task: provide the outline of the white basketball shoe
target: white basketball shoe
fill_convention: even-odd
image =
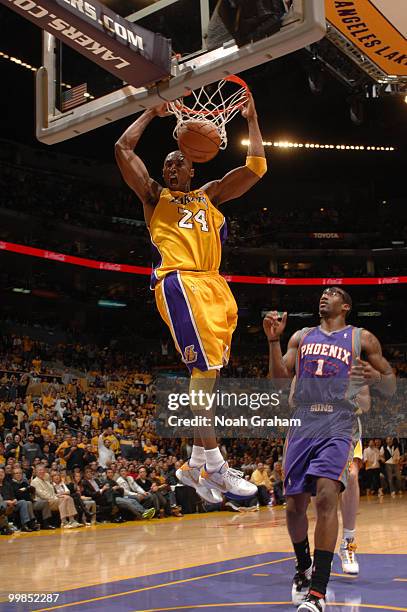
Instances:
[[[199,483],[210,490],[216,489],[222,493],[228,494],[228,498],[249,498],[257,494],[257,486],[243,478],[243,474],[244,473],[229,467],[226,461],[218,471],[209,473],[204,466],[202,469],[200,474]]]
[[[304,601],[308,594],[311,583],[312,569],[312,562],[309,568],[303,572],[300,572],[297,567],[296,572],[293,579],[292,588],[292,600],[293,604],[297,606]]]
[[[297,609],[297,612],[324,612],[326,605],[325,598],[321,597],[308,593],[303,601]]]
[[[359,575],[359,564],[356,558],[355,552],[357,547],[353,540],[344,539],[341,543],[338,554],[341,560],[343,573],[353,575]]]
[[[180,482],[186,486],[189,486],[194,488],[199,496],[207,502],[213,504],[221,503],[224,500],[218,490],[205,487],[200,484],[200,474],[201,468],[195,467],[191,467],[187,460],[176,472],[176,476]]]

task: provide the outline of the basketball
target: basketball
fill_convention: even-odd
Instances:
[[[221,137],[217,128],[211,121],[205,121],[189,120],[182,124],[178,131],[178,142],[180,150],[187,158],[193,162],[201,163],[209,161],[217,155],[221,142]]]

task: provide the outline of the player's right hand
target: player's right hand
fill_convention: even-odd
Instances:
[[[276,311],[269,311],[266,315],[263,320],[263,328],[266,335],[269,341],[275,340],[279,340],[285,329],[287,321],[287,312],[284,312],[280,319],[280,313]]]

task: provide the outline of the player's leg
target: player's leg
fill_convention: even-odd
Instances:
[[[205,486],[200,483],[200,474],[205,465],[209,462],[210,466],[216,469],[220,469],[225,462],[217,443],[214,427],[212,424],[206,427],[195,428],[194,433],[194,443],[192,449],[191,457],[177,470],[176,475],[179,481],[185,485],[193,487],[202,498],[209,503],[213,504],[222,502],[222,494],[214,488]],[[202,371],[192,367],[190,383],[190,393],[193,391],[197,392],[202,391],[209,394],[213,392],[215,387],[217,376],[217,370]],[[213,411],[209,409],[208,405],[201,403],[201,405],[190,405],[195,416],[213,417]]]
[[[195,327],[195,323],[192,319],[190,306],[184,294],[184,288],[177,273],[171,273],[158,284],[155,289],[155,295],[157,307],[162,318],[169,328],[176,348],[180,354],[183,361],[190,371],[191,377],[190,390],[198,385],[193,379],[199,380],[201,388],[205,380],[206,392],[212,392],[216,381],[217,369],[207,369],[207,358],[201,349],[200,341]],[[200,485],[199,480],[200,472],[206,461],[205,448],[199,430],[195,428],[194,435],[194,443],[191,456],[176,473],[178,479],[183,485],[193,487],[202,498],[209,503],[219,503],[223,500],[221,494]],[[207,432],[207,443],[214,444],[215,436],[214,431],[211,434]]]
[[[284,486],[286,497],[286,513],[287,527],[296,555],[296,570],[292,585],[292,601],[294,605],[298,605],[305,599],[310,586],[312,563],[308,539],[308,526],[307,509],[311,494],[306,475],[312,455],[312,442],[292,432],[288,433],[284,448],[283,468],[284,474]]]
[[[359,481],[359,472],[361,463],[360,459],[355,456],[350,466],[347,485],[345,490],[340,497],[340,504],[342,516],[343,528],[343,535],[339,550],[339,556],[341,560],[343,572],[355,575],[359,573],[359,564],[355,555],[356,547],[355,539],[356,535],[356,518],[359,505],[360,494]]]
[[[192,392],[203,392],[202,399],[213,393],[219,370],[227,360],[232,334],[236,326],[237,316],[237,306],[225,280],[217,274],[200,275],[176,272],[167,276],[156,289],[156,300],[161,315],[169,326],[176,346],[191,373],[190,387],[191,407],[194,415],[212,417],[210,425],[199,428],[198,433],[202,446],[194,449],[194,460],[202,456],[202,447],[205,453],[205,469],[201,470],[199,482],[194,485],[198,493],[207,501],[219,504],[219,494],[214,496],[214,490],[240,497],[251,497],[256,494],[258,487],[243,479],[241,474],[229,468],[218,448],[213,422],[214,410],[205,405],[205,399],[193,402]],[[179,476],[182,482],[191,475],[194,481],[197,469],[188,464],[183,465]],[[194,471],[188,474],[188,468]]]
[[[303,493],[286,497],[286,513],[287,527],[294,549],[296,557],[296,572],[293,579],[292,590],[292,600],[294,605],[300,604],[304,599],[309,590],[311,582],[312,561],[308,539],[308,526],[307,509],[310,497],[310,493]]]
[[[192,369],[190,391],[204,391],[204,397],[213,393],[220,369],[228,363],[232,335],[237,323],[237,305],[225,280],[218,274],[197,275],[186,273],[178,274],[177,280],[181,287],[199,343],[198,353],[202,354],[206,368],[199,359]],[[199,432],[205,452],[205,467],[201,471],[199,483],[211,491],[217,490],[230,498],[253,497],[257,492],[257,487],[252,483],[244,479],[242,473],[230,468],[219,450],[213,425],[200,427]],[[216,408],[216,404],[210,410],[203,399],[203,404],[191,405],[193,413],[210,417],[213,424]]]
[[[320,612],[325,609],[325,597],[330,576],[332,563],[338,534],[338,507],[340,491],[345,488],[348,477],[348,466],[353,457],[353,445],[351,439],[339,438],[315,439],[313,445],[313,453],[307,473],[308,478],[313,478],[316,483],[316,520],[314,557],[310,590],[304,601],[298,608],[298,612]]]
[[[299,612],[304,612],[307,610],[313,612],[319,612],[325,608],[325,596],[330,576],[332,563],[338,532],[338,502],[341,486],[341,482],[325,478],[318,478],[316,496],[317,519],[315,531],[315,546],[311,582],[308,596],[304,602],[298,607]]]
[[[199,427],[199,433],[205,452],[205,466],[202,468],[199,479],[199,483],[202,487],[206,487],[212,492],[216,490],[226,495],[226,493],[229,500],[247,498],[251,498],[257,494],[257,486],[245,479],[243,473],[230,467],[223,457],[218,446],[213,427]],[[212,418],[212,423],[215,415],[215,409],[208,410],[205,406],[203,414]],[[200,377],[196,379],[192,378],[191,383],[192,387],[196,389],[200,389]],[[194,414],[199,414],[199,410],[193,409]]]

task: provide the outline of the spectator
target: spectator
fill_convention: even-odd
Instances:
[[[35,519],[35,517],[32,502],[22,498],[18,499],[16,497],[12,482],[5,480],[5,470],[0,467],[0,494],[7,505],[6,515],[11,516],[15,515],[19,518],[21,525],[21,530],[25,532],[31,532],[40,528]]]
[[[139,476],[137,482],[144,491],[151,494],[157,518],[163,518],[165,515],[170,516],[171,514],[171,508],[169,502],[159,490],[157,485],[147,478],[147,472],[145,467],[141,467],[139,470]]]
[[[99,464],[103,469],[110,465],[115,459],[115,455],[110,446],[112,441],[108,439],[104,439],[104,434],[102,433],[98,438],[98,458]]]
[[[52,484],[55,492],[59,500],[59,505],[61,516],[61,526],[64,528],[71,528],[82,527],[82,524],[77,522],[75,519],[77,513],[73,499],[67,486],[63,481],[59,472],[55,472],[52,477]]]
[[[104,434],[104,439],[110,442],[109,446],[112,451],[116,454],[120,452],[120,444],[118,439],[113,430],[113,426],[108,426]]]
[[[85,466],[89,464],[97,461],[97,457],[95,453],[93,453],[92,446],[91,444],[87,444],[83,455],[83,462]]]
[[[65,528],[71,528],[73,523],[75,522],[73,518],[76,513],[74,504],[72,498],[68,495],[58,495],[50,481],[45,466],[40,465],[36,467],[36,475],[33,479],[31,484],[35,488],[36,494],[36,499],[44,500],[48,501],[51,511],[58,511],[61,519],[61,526]]]
[[[28,480],[27,480],[21,467],[17,466],[13,470],[13,477],[12,484],[15,496],[17,500],[22,499],[32,502],[34,513],[41,514],[42,520],[41,528],[48,530],[53,530],[56,528],[50,524],[49,521],[52,515],[48,501],[45,500],[35,499],[35,488],[31,486]]]
[[[273,484],[273,488],[275,503],[278,505],[285,503],[285,499],[283,489],[283,478],[282,467],[281,463],[277,461],[274,464],[273,470],[271,474],[270,479]]]
[[[31,467],[29,462],[27,458],[23,457],[21,465],[23,473],[24,478],[25,478],[30,481],[32,477],[33,473],[33,468]]]
[[[55,458],[55,454],[50,451],[50,444],[47,442],[45,442],[43,448],[43,456],[42,458],[46,460],[48,466],[51,466],[53,462],[54,464]]]
[[[267,471],[263,463],[258,463],[256,468],[253,472],[251,476],[250,481],[255,484],[258,488],[258,493],[257,493],[260,505],[264,506],[270,504],[271,500],[271,496],[273,492],[273,485],[270,479]]]
[[[34,443],[38,444],[38,445],[42,450],[44,443],[44,438],[41,429],[38,425],[34,425],[33,428],[34,439]]]
[[[181,509],[176,503],[176,497],[170,486],[167,482],[165,477],[163,474],[161,469],[152,469],[149,475],[150,479],[152,483],[151,491],[157,491],[163,495],[166,500],[168,500],[171,510],[172,515],[178,517],[182,517]]]
[[[368,447],[364,449],[363,456],[363,461],[365,465],[366,474],[367,496],[371,493],[378,493],[379,497],[384,495],[383,494],[380,481],[380,451],[375,442],[372,438],[369,442]]]
[[[67,485],[76,507],[79,521],[86,526],[90,526],[96,522],[96,503],[92,498],[84,495],[84,488],[82,480],[82,474],[79,469],[75,469],[72,477],[72,481]]]
[[[13,457],[17,461],[19,461],[23,454],[23,446],[20,434],[14,434],[13,441],[8,444],[5,449],[5,459],[8,459],[8,457]]]
[[[380,456],[384,464],[386,478],[392,498],[396,496],[396,488],[399,494],[402,495],[401,480],[399,467],[400,455],[399,447],[397,439],[390,436],[386,437],[386,443],[380,448]],[[394,485],[396,482],[396,487]]]
[[[131,446],[128,452],[128,456],[129,460],[133,460],[137,461],[142,462],[145,460],[145,454],[143,448],[142,448],[138,439],[133,439]]]
[[[0,535],[11,535],[14,533],[10,527],[6,513],[9,507],[8,503],[3,498],[0,493]]]
[[[106,471],[106,481],[110,486],[113,493],[115,503],[119,508],[122,511],[128,512],[134,518],[151,518],[154,514],[147,510],[133,497],[127,495],[121,486],[114,478],[114,473],[112,468],[108,468]]]
[[[34,439],[34,435],[31,431],[27,437],[27,442],[23,446],[23,457],[27,458],[30,464],[33,465],[35,459],[39,458],[40,460],[42,457],[42,452],[40,447],[38,443],[35,443]]]
[[[91,498],[96,504],[97,518],[102,521],[111,520],[115,510],[113,497],[111,494],[109,485],[107,483],[103,483],[101,479],[95,477],[92,468],[89,466],[84,469],[83,490],[84,496]]]
[[[152,496],[136,483],[133,477],[129,475],[126,468],[122,467],[119,471],[119,477],[117,478],[117,482],[122,488],[124,492],[124,496],[129,498],[138,502],[141,507],[143,518],[154,518],[155,512]]]
[[[41,370],[41,366],[42,362],[38,355],[32,360],[32,363],[33,369],[36,374],[39,374]]]
[[[143,447],[143,450],[146,456],[147,457],[151,457],[158,454],[158,450],[157,446],[151,443],[150,439],[146,439],[145,443]]]
[[[66,462],[66,468],[68,472],[73,472],[74,467],[78,467],[82,470],[85,464],[84,459],[84,449],[78,446],[78,441],[76,437],[69,438],[71,445],[64,449],[64,458]]]

